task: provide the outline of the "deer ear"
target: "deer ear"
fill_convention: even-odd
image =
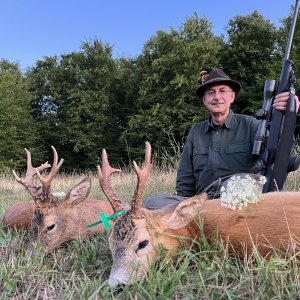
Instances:
[[[195,217],[195,215],[199,214],[203,206],[207,199],[207,195],[205,193],[186,199],[179,203],[176,208],[168,217],[166,215],[166,227],[172,229],[176,229],[181,228],[189,224]]]
[[[91,179],[88,177],[87,177],[74,187],[70,190],[65,199],[65,203],[72,206],[77,205],[84,201],[88,196],[90,192],[91,186]]]

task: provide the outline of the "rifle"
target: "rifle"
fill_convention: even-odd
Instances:
[[[285,55],[279,81],[273,80],[266,80],[264,88],[264,99],[263,108],[258,110],[255,117],[260,120],[252,151],[252,155],[261,155],[262,171],[262,175],[266,176],[267,180],[263,188],[263,193],[278,190],[282,190],[288,172],[296,170],[300,164],[300,158],[290,157],[291,151],[293,144],[296,122],[295,85],[296,80],[294,72],[292,68],[293,62],[289,59],[296,22],[299,8],[300,0],[296,0],[292,21],[289,33]],[[289,91],[289,98],[287,104],[286,111],[281,111],[271,108],[275,95]]]

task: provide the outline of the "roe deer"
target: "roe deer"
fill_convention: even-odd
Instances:
[[[2,220],[2,224],[7,227],[13,227],[18,229],[20,228],[29,229],[31,225],[31,222],[34,210],[34,201],[33,200],[29,201],[20,201],[15,203],[8,207],[3,216]],[[37,172],[37,170],[40,171],[50,167],[50,164],[47,162],[36,168],[32,168],[31,158],[31,154],[25,147],[25,151],[27,156],[27,167],[26,176],[24,179],[20,179],[16,174],[13,169],[13,174],[16,180],[23,185],[32,197],[34,192],[41,188],[35,186],[34,182],[34,178]]]
[[[7,226],[12,227],[27,227],[31,226],[32,241],[41,245],[45,252],[50,252],[63,243],[78,237],[85,238],[97,232],[103,232],[103,224],[87,229],[87,225],[99,217],[99,213],[103,211],[104,213],[109,214],[112,212],[112,208],[107,201],[87,199],[91,188],[91,182],[90,178],[85,178],[75,186],[64,196],[55,195],[50,192],[51,182],[57,173],[64,160],[62,159],[58,163],[58,153],[52,145],[54,157],[52,168],[48,176],[43,178],[40,171],[51,166],[47,162],[37,168],[32,167],[30,152],[26,149],[27,157],[27,169],[25,177],[21,178],[13,171],[16,180],[24,186],[33,198],[33,201],[18,202],[7,209],[3,217],[2,223]],[[34,181],[35,174],[43,186],[40,187],[35,186]],[[110,168],[108,176],[120,170]]]
[[[142,170],[134,162],[134,169],[137,175],[138,183],[131,204],[131,208],[124,214],[117,218],[113,224],[109,239],[109,245],[113,259],[113,263],[108,282],[112,286],[128,284],[146,277],[150,266],[156,259],[158,245],[162,245],[167,250],[173,250],[182,246],[191,245],[195,239],[199,239],[202,233],[199,225],[201,221],[203,228],[203,234],[209,239],[215,236],[216,229],[220,238],[229,244],[229,249],[242,256],[246,253],[250,256],[255,247],[262,256],[267,256],[277,249],[281,249],[285,251],[299,249],[300,225],[300,192],[271,192],[263,195],[263,199],[257,204],[250,204],[244,210],[233,210],[221,206],[220,199],[206,201],[206,194],[197,195],[176,204],[172,204],[156,210],[150,210],[142,207],[142,197],[151,168],[151,145],[146,141],[145,160]],[[115,213],[124,208],[125,203],[115,197],[108,197]],[[105,182],[107,188],[109,183]],[[101,169],[98,175],[101,176]]]

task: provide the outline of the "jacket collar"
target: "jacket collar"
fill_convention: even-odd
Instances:
[[[231,129],[233,124],[233,116],[234,114],[232,110],[230,110],[228,117],[223,125],[223,127],[228,128],[226,129]],[[211,128],[213,128],[211,120],[211,118],[210,116],[205,125],[204,132],[206,133]]]

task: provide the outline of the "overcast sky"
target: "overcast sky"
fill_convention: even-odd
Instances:
[[[34,65],[36,60],[41,60],[45,56],[59,55],[79,50],[81,43],[96,38],[113,46],[113,56],[118,57],[122,56],[133,57],[141,53],[144,43],[159,30],[169,31],[171,26],[177,29],[184,23],[187,17],[191,17],[196,12],[201,17],[206,17],[212,22],[215,35],[225,33],[225,27],[230,19],[238,14],[243,15],[251,14],[255,9],[278,26],[282,18],[287,16],[295,2],[294,0],[214,0],[152,0],[148,1],[138,0],[108,0],[104,1],[98,0],[18,0],[3,0],[0,4],[1,15],[0,20],[0,59],[4,58],[20,64],[21,69]]]

